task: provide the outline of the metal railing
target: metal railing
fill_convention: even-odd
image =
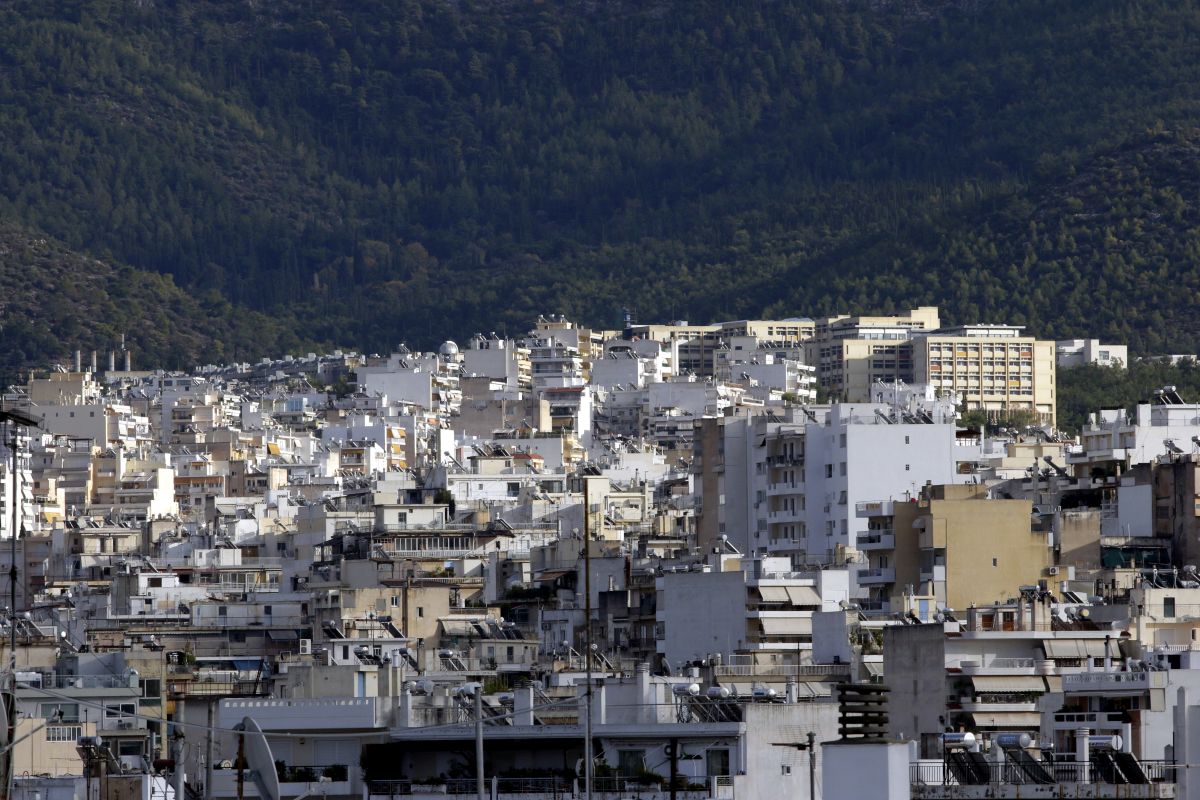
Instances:
[[[1015,784],[1035,784],[1108,783],[1101,771],[1090,762],[1060,761],[1040,761],[1030,758],[1026,765],[1009,762],[997,763],[973,761],[969,770],[976,775],[976,785]],[[964,785],[965,769],[959,769],[948,762],[910,763],[910,783],[914,785],[937,786]],[[1165,761],[1139,761],[1141,768],[1150,783],[1175,783],[1177,764]]]
[[[79,689],[130,689],[132,680],[132,688],[137,689],[137,679],[124,675],[68,675],[40,673],[36,675],[27,675],[23,677],[22,673],[18,672],[18,682],[33,690],[39,688],[60,690]]]
[[[284,763],[276,763],[277,777],[281,783],[316,782],[323,778],[327,778],[332,782],[348,780],[349,772],[349,767],[345,764],[315,765],[292,765]]]
[[[576,786],[582,787],[583,780],[559,776],[544,777],[502,777],[496,779],[498,797],[514,794],[538,794],[571,797]],[[658,776],[649,774],[645,776],[594,776],[593,788],[594,792],[619,794],[624,797],[669,791],[669,782]],[[373,781],[368,783],[368,793],[372,796],[401,796],[413,793],[411,787],[423,785],[418,781]],[[676,796],[689,798],[708,797],[711,778],[696,778],[693,785],[685,775],[676,778]],[[436,785],[451,796],[474,796],[477,790],[476,778],[450,779]],[[485,781],[490,791],[491,777]],[[688,788],[695,785],[703,785],[703,788]]]
[[[850,664],[845,664],[723,664],[714,666],[714,675],[725,677],[782,676],[805,676],[812,677],[835,676],[849,676]]]
[[[172,681],[168,683],[168,695],[174,697],[190,697],[204,696],[209,697],[254,696],[265,695],[269,692],[267,682],[252,680],[224,681],[206,681],[202,679],[190,681]]]

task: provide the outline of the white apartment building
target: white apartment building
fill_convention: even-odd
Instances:
[[[1184,402],[1172,386],[1156,391],[1153,402],[1138,403],[1131,416],[1125,409],[1104,409],[1090,415],[1080,432],[1080,446],[1068,451],[1067,461],[1081,476],[1102,472],[1116,475],[1138,464],[1147,464],[1169,455],[1195,452],[1197,446],[1193,438],[1200,437],[1200,404]]]
[[[368,395],[386,397],[389,401],[412,404],[432,413],[448,416],[458,410],[462,399],[459,383],[459,351],[452,341],[443,344],[439,353],[415,353],[405,350],[391,355],[385,364],[359,367],[356,371],[359,390]]]
[[[462,376],[467,377],[474,376],[491,378],[513,388],[530,388],[532,380],[532,374],[529,349],[513,340],[499,338],[493,333],[489,338],[477,333],[467,343],[466,349],[462,351]]]
[[[1067,368],[1089,364],[1124,368],[1129,364],[1128,347],[1124,345],[1103,344],[1097,339],[1071,339],[1056,341],[1056,358],[1058,367]]]
[[[698,529],[701,547],[713,548],[722,536],[743,552],[790,556],[796,565],[842,563],[853,556],[858,536],[867,532],[866,520],[856,519],[856,503],[913,497],[925,483],[962,483],[971,476],[960,473],[960,463],[977,461],[979,449],[957,445],[953,405],[940,401],[914,412],[880,404],[839,404],[788,410],[782,419],[763,416],[705,419],[698,423],[693,463],[697,465]]]

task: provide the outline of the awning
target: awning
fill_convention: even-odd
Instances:
[[[252,671],[264,668],[264,659],[260,658],[254,658],[250,659],[242,658],[236,658],[232,660],[234,668],[240,671]]]
[[[811,587],[798,587],[790,586],[786,588],[791,604],[798,606],[814,606],[819,607],[821,604],[821,599],[817,592]]]
[[[811,617],[768,617],[759,619],[765,635],[770,636],[798,636],[811,634]]]
[[[559,569],[557,570],[544,570],[536,574],[536,580],[543,581],[550,581],[555,580],[565,575],[573,573],[575,570],[567,569]]]
[[[975,692],[1004,693],[1045,692],[1046,688],[1043,678],[1039,676],[974,676],[970,679]]]
[[[884,675],[884,666],[883,662],[863,661],[862,665],[868,675],[875,676]]]
[[[971,716],[976,726],[1004,730],[1020,730],[1039,729],[1041,722],[1040,714],[1032,712],[988,712],[986,713],[973,713]]]
[[[471,620],[439,620],[444,634],[451,636],[461,636],[472,637],[478,635]]]
[[[1041,642],[1048,659],[1068,659],[1101,658],[1105,657],[1105,645],[1103,640],[1093,639],[1046,639]],[[1116,653],[1115,646],[1112,652]]]
[[[788,592],[785,587],[777,586],[758,586],[758,590],[764,602],[771,602],[786,603],[790,601]]]
[[[798,697],[802,699],[809,697],[829,697],[832,693],[832,685],[824,682],[810,681],[798,681],[797,688]],[[786,691],[786,683],[785,685],[781,691]]]
[[[268,630],[268,637],[274,641],[296,641],[300,638],[296,630]]]

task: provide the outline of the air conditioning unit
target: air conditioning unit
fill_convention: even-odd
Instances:
[[[312,655],[312,640],[307,638],[299,639],[299,655]]]
[[[1059,575],[1060,571],[1060,567],[1056,566],[1052,566],[1047,568],[1047,574],[1050,576],[1055,576]]]

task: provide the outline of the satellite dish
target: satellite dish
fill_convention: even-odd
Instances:
[[[226,760],[221,761],[219,765],[221,769],[232,769],[234,763],[230,760],[226,759]]]

